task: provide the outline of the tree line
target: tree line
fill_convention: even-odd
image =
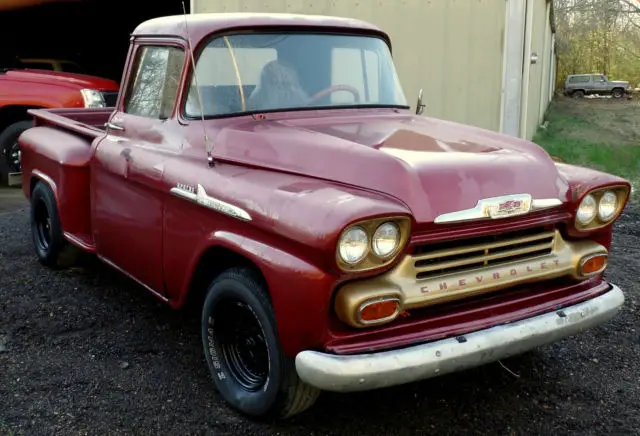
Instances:
[[[556,28],[556,50],[558,58],[557,83],[560,88],[568,74],[599,73],[607,75],[610,80],[628,80],[633,87],[640,87],[640,0],[554,0],[554,5]]]

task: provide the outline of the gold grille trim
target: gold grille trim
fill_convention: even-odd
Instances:
[[[396,298],[400,301],[401,311],[411,310],[509,288],[520,284],[544,281],[564,277],[580,280],[588,278],[580,273],[580,263],[586,256],[609,253],[605,247],[592,240],[565,241],[559,231],[542,228],[493,235],[488,237],[459,240],[416,247],[412,255],[407,255],[392,269],[378,276],[346,283],[337,292],[334,307],[339,318],[348,325],[359,328],[368,327],[358,322],[357,313],[359,306],[367,301],[378,298]]]
[[[504,235],[498,235],[487,238],[478,238],[479,242],[468,245],[470,241],[463,241],[467,244],[458,247],[430,250],[425,254],[418,254],[413,256],[417,279],[423,279],[473,268],[480,268],[549,254],[553,251],[556,234],[555,230],[535,230],[519,233],[515,232]],[[423,251],[418,247],[418,252]]]

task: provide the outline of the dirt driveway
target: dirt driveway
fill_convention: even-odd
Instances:
[[[503,362],[509,372],[498,363],[416,384],[366,393],[345,395],[323,394],[315,408],[285,423],[263,424],[252,422],[226,408],[210,382],[201,350],[197,320],[162,306],[133,283],[97,263],[79,271],[51,272],[36,263],[30,244],[26,211],[0,212],[0,435],[148,434],[161,435],[203,434],[222,435],[344,435],[475,434],[498,435],[551,434],[567,435],[640,434],[640,284],[640,209],[628,210],[617,226],[609,278],[624,289],[627,299],[624,309],[612,322],[585,333]]]
[[[0,187],[0,214],[16,210],[17,209],[24,208],[28,205],[21,189],[11,188],[12,189]]]

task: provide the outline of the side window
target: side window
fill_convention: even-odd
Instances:
[[[378,54],[370,50],[363,50],[355,48],[337,48],[332,51],[332,85],[348,85],[353,87],[359,91],[361,103],[370,103],[379,101],[379,79],[380,64]],[[343,92],[335,92],[331,94],[331,100],[333,104],[353,104],[355,98],[352,93],[347,91]]]
[[[138,47],[127,92],[124,111],[129,114],[158,119],[165,119],[169,117],[175,105],[180,76],[183,66],[185,54],[181,48],[170,46],[161,46],[150,45]]]

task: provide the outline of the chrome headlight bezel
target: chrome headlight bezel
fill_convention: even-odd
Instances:
[[[384,217],[360,221],[346,226],[340,234],[337,241],[335,254],[337,266],[344,272],[361,272],[385,266],[394,261],[405,246],[410,236],[411,220],[405,216],[395,216],[393,217]],[[346,236],[356,229],[362,229],[367,235],[367,247],[365,255],[355,262],[350,262],[343,257],[342,242]],[[396,228],[398,232],[397,242],[392,250],[386,253],[379,252],[374,245],[374,236],[378,230],[389,223]]]

